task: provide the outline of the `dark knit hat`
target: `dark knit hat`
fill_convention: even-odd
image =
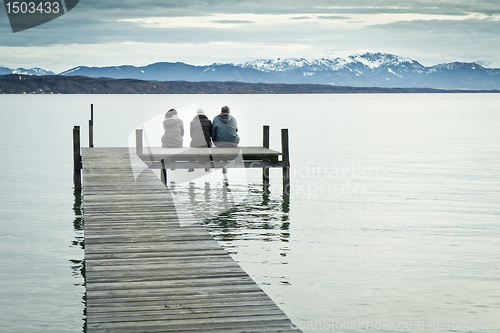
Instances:
[[[170,118],[174,115],[177,115],[177,111],[174,109],[170,109],[165,115],[166,118]]]

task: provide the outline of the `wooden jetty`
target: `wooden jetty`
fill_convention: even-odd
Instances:
[[[283,189],[286,194],[289,194],[290,188],[290,173],[289,148],[288,129],[282,129],[281,133],[282,145],[282,152],[269,149],[269,126],[265,125],[263,128],[263,147],[211,148],[175,148],[143,147],[143,133],[142,129],[136,129],[136,153],[147,165],[150,169],[161,169],[162,182],[167,185],[167,169],[217,169],[238,168],[262,168],[263,172],[263,180],[265,184],[269,184],[269,168],[283,168]]]
[[[85,268],[87,332],[298,332],[287,317],[279,308],[211,236],[205,228],[188,213],[177,210],[170,191],[148,167],[138,176],[133,174],[134,163],[145,163],[133,148],[82,148],[80,157],[79,143],[75,143],[75,185],[80,178],[76,171],[82,175],[83,209],[85,240]],[[79,137],[79,128],[74,128],[74,138]],[[159,157],[167,157],[160,152]]]

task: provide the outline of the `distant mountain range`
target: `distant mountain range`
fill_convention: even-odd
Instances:
[[[39,76],[52,75],[56,75],[55,73],[41,68],[33,68],[29,69],[21,68],[13,69],[5,67],[0,67],[0,75],[18,74],[23,75],[35,75]]]
[[[414,60],[386,53],[365,53],[342,58],[327,58],[315,60],[297,59],[261,59],[240,64],[215,63],[207,66],[196,66],[183,63],[160,62],[141,67],[130,66],[96,67],[79,66],[58,74],[62,76],[84,76],[94,78],[134,79],[149,81],[226,82],[231,81],[249,83],[310,84],[361,87],[459,89],[486,90],[500,89],[500,69],[487,68],[475,63],[454,62],[427,67]],[[11,70],[11,73],[6,73],[9,69],[0,67],[0,74],[56,75],[55,73],[38,68],[28,70],[22,69]]]

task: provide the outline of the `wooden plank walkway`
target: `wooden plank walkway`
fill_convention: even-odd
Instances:
[[[85,240],[85,261],[87,332],[299,332],[292,329],[290,320],[209,234],[203,226],[188,215],[180,216],[175,207],[171,194],[149,169],[135,179],[130,161],[142,163],[136,154],[129,154],[129,148],[82,148]]]

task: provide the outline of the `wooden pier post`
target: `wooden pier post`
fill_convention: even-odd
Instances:
[[[161,179],[162,183],[166,186],[168,186],[167,183],[167,172],[165,164],[165,160],[163,158],[161,161]]]
[[[282,153],[283,175],[283,191],[287,196],[290,192],[290,171],[289,148],[289,142],[288,129],[283,129],[281,130],[282,138]]]
[[[80,149],[80,126],[74,126],[73,133],[73,142],[74,176],[74,181],[75,191],[80,191],[81,189],[81,171],[82,165]]]
[[[270,129],[269,125],[264,125],[263,128],[263,147],[269,149],[270,143]],[[262,175],[263,173],[263,180],[264,186],[268,185],[269,183],[270,176],[269,175],[269,169],[268,167],[264,167],[263,170]]]
[[[141,155],[143,154],[143,130],[141,129],[136,129],[136,154]]]
[[[94,147],[93,134],[93,104],[91,104],[91,117],[89,121],[89,147],[92,148]]]

